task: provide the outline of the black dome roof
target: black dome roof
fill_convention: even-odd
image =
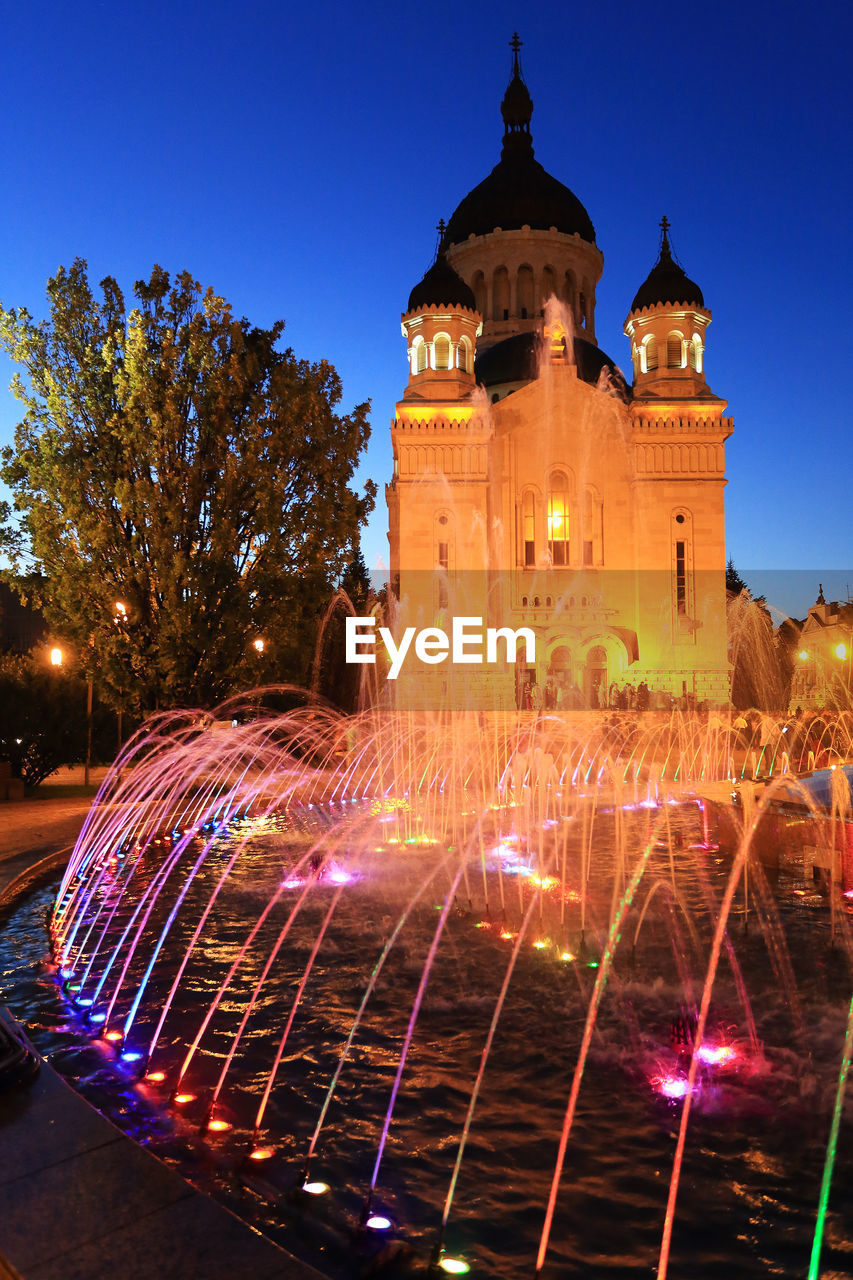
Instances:
[[[537,377],[539,350],[543,339],[541,334],[526,332],[510,337],[478,353],[475,360],[474,372],[476,382],[488,388],[509,383],[531,381]],[[591,385],[598,384],[602,370],[607,369],[614,384],[624,399],[630,399],[630,392],[618,367],[601,349],[577,335],[574,339],[574,358],[579,379]]]
[[[665,224],[662,242],[658,261],[638,291],[631,305],[631,312],[658,305],[680,304],[704,307],[704,299],[700,287],[688,278],[683,270],[672,257]]]
[[[547,230],[553,227],[566,234],[577,234],[590,243],[595,243],[594,227],[583,205],[567,187],[549,174],[535,159],[530,132],[530,120],[534,104],[520,74],[516,47],[512,75],[501,106],[505,127],[501,159],[488,176],[463,199],[450,219],[442,243],[444,247],[460,243],[472,235],[484,235],[499,227],[504,230],[515,230],[527,225],[536,230]]]
[[[443,251],[440,251],[435,262],[411,292],[409,297],[407,311],[412,312],[422,307],[437,306],[459,306],[476,312],[476,303],[474,293],[447,261]]]

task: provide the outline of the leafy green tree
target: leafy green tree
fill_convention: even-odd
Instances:
[[[330,363],[298,361],[291,350],[276,350],[283,323],[264,331],[234,318],[227,303],[183,273],[173,280],[159,267],[133,287],[137,305],[129,311],[115,279],[102,280],[100,299],[91,290],[83,260],[49,280],[50,319],[36,324],[26,310],[0,310],[0,342],[25,372],[12,385],[27,410],[4,457],[0,475],[13,490],[16,515],[6,510],[1,544],[16,569],[39,570],[46,580],[41,603],[51,623],[75,643],[83,670],[96,673],[103,695],[116,706],[143,707],[212,703],[247,683],[307,678],[318,619],[344,569],[376,493],[371,481],[360,496],[349,485],[369,432],[366,404],[340,415],[341,382]]]

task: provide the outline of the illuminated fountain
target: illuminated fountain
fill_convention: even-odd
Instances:
[[[371,1255],[377,1276],[469,1267],[480,1275],[569,1274],[667,1274],[670,1251],[696,1274],[802,1274],[807,1256],[850,1246],[840,1220],[823,1220],[851,1176],[843,1160],[830,1183],[841,1123],[849,1046],[849,928],[843,892],[849,811],[850,722],[821,723],[818,739],[777,723],[767,785],[749,780],[751,744],[722,718],[649,718],[367,715],[353,721],[307,707],[212,732],[188,716],[164,716],[129,746],[93,807],[57,894],[51,929],[57,971],[83,1042],[99,1046],[145,1109],[190,1151],[189,1177],[205,1167],[204,1151],[253,1204],[240,1209],[334,1276],[351,1275]],[[828,766],[826,795],[795,776],[808,762]],[[796,1192],[784,1171],[797,1159]],[[803,823],[813,851],[803,860]]]

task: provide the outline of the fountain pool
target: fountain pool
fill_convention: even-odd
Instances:
[[[763,793],[729,780],[744,764],[736,733],[700,720],[499,717],[420,720],[342,722],[311,710],[250,722],[216,739],[187,718],[167,718],[130,746],[122,768],[107,780],[55,896],[47,963],[41,896],[22,908],[2,952],[8,1002],[44,1052],[136,1136],[329,1276],[451,1274],[455,1264],[476,1275],[737,1276],[846,1274],[853,1236],[843,1210],[853,1182],[853,1147],[841,1089],[851,987],[847,904],[840,889],[813,879],[812,863],[789,850],[771,867],[750,846],[777,792],[789,806],[798,786],[789,767]],[[735,792],[722,849],[709,825],[708,796],[720,807]],[[844,827],[845,811],[812,811],[810,829]],[[843,756],[843,726],[825,749]]]

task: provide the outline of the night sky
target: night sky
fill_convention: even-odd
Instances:
[[[526,7],[498,2],[445,6],[248,3],[32,3],[3,3],[0,300],[42,316],[46,278],[78,256],[88,259],[91,281],[112,273],[126,291],[157,262],[172,272],[187,269],[259,326],[284,318],[286,340],[302,358],[330,358],[344,380],[344,408],[370,398],[373,437],[362,473],[378,481],[381,495],[363,542],[369,568],[388,562],[383,487],[392,470],[388,423],[406,382],[406,359],[398,321],[410,291],[433,259],[437,225],[499,160],[502,130],[499,106],[511,70],[510,36],[520,28],[522,72],[534,100],[532,130],[537,159],[580,197],[592,219],[605,262],[595,318],[599,344],[626,370],[631,365],[622,325],[634,293],[657,258],[660,215],[668,215],[674,252],[713,312],[706,353],[707,382],[728,401],[736,432],[727,447],[727,545],[742,575],[775,604],[802,617],[822,580],[828,599],[853,591],[848,307],[853,287],[849,228],[853,181],[849,127],[849,65],[853,39],[853,9],[823,0],[808,7],[729,2],[692,6],[615,3]],[[5,392],[0,399],[0,443],[11,441],[18,406]],[[0,381],[5,387],[12,367],[3,360]]]

